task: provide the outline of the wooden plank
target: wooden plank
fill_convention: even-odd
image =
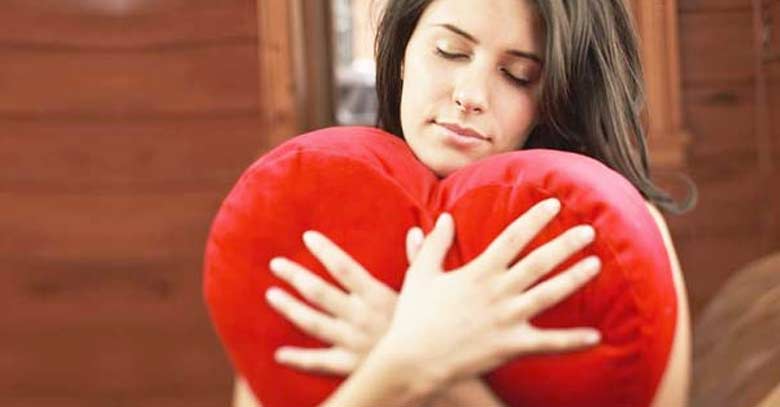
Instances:
[[[748,233],[731,233],[716,235],[706,233],[675,236],[675,242],[689,294],[689,302],[694,320],[726,280],[735,272],[748,263],[764,255],[760,248],[760,236],[752,231]]]
[[[216,391],[222,388],[232,372],[223,352],[209,326],[194,330],[184,330],[177,327],[175,319],[167,324],[173,327],[166,329],[161,322],[151,326],[154,330],[139,328],[129,330],[126,326],[104,323],[100,330],[86,329],[78,323],[65,328],[58,324],[48,325],[14,334],[0,340],[4,347],[4,361],[0,368],[4,380],[0,385],[0,392],[4,395],[24,396],[47,395],[73,396],[82,393],[93,395],[166,395],[186,394],[193,389]]]
[[[229,392],[231,368],[210,324],[202,300],[200,252],[180,259],[164,259],[142,263],[138,260],[92,263],[87,259],[80,264],[51,260],[9,262],[14,272],[0,274],[0,307],[13,311],[0,317],[5,330],[0,339],[4,357],[0,361],[0,394],[7,396],[72,396],[138,398],[142,396],[192,395],[193,391]],[[164,282],[161,291],[155,282]]]
[[[199,190],[206,188],[223,188],[234,183],[240,174],[263,150],[262,121],[258,114],[246,116],[184,119],[174,120],[102,121],[79,120],[71,121],[34,121],[0,119],[0,192],[77,192],[81,193],[134,191],[139,192]]]
[[[144,258],[143,254],[112,259],[103,259],[88,255],[82,260],[50,259],[21,259],[8,256],[2,256],[4,269],[12,271],[1,276],[0,305],[14,312],[4,314],[1,318],[3,325],[13,332],[36,330],[44,326],[66,330],[69,325],[80,325],[82,330],[97,332],[108,325],[130,329],[143,328],[152,331],[166,328],[159,322],[172,323],[183,329],[201,329],[206,321],[202,292],[203,249],[197,249],[188,254],[177,257]]]
[[[753,85],[714,84],[688,88],[683,92],[685,121],[694,136],[689,147],[690,159],[694,161],[722,161],[724,157],[732,153],[755,154],[756,143],[755,110],[755,94]]]
[[[296,72],[300,72],[304,69],[301,58],[296,58],[292,44],[293,39],[301,34],[294,31],[302,27],[293,25],[293,3],[287,0],[265,0],[258,2],[257,15],[259,31],[257,49],[259,60],[258,76],[260,93],[260,105],[272,144],[280,143],[300,132],[301,101],[299,98],[300,94],[296,80]]]
[[[199,1],[159,0],[152,2],[129,2],[67,1],[36,1],[13,0],[3,2],[3,11],[0,15],[0,50],[11,48],[31,48],[43,51],[52,50],[90,51],[109,50],[137,51],[147,49],[193,47],[244,41],[257,41],[255,11],[256,5],[254,0]]]
[[[219,375],[226,378],[231,375],[231,369],[216,339],[208,337],[208,330],[188,331],[157,330],[154,337],[142,330],[130,330],[105,324],[102,331],[95,336],[94,330],[79,333],[80,325],[74,325],[70,330],[54,329],[42,329],[2,340],[7,353],[5,367],[0,367],[4,380],[0,387],[3,395],[29,396],[38,394],[71,395],[76,391],[89,389],[88,393],[96,395],[119,394],[187,394],[187,388],[209,388],[215,390],[221,387],[214,376]],[[83,373],[73,375],[74,369]],[[122,332],[113,336],[110,332]],[[166,334],[176,335],[169,338]]]
[[[703,13],[744,11],[748,10],[752,7],[751,0],[678,0],[678,8],[681,13]]]
[[[753,62],[754,58],[753,41],[753,23],[751,9],[747,9],[725,13],[688,13],[680,15],[680,37],[682,76],[684,88],[704,84],[752,84],[754,73]]]
[[[726,168],[722,177],[714,173],[709,175],[694,172],[690,174],[696,183],[699,196],[698,205],[692,212],[679,216],[669,216],[668,221],[675,234],[719,235],[755,233],[761,229],[762,215],[757,204],[763,199],[765,192],[762,179],[758,175],[757,171],[752,172],[748,170],[728,173]]]
[[[230,186],[215,190],[195,192],[175,191],[142,194],[131,191],[120,193],[87,195],[44,193],[40,194],[0,193],[0,210],[5,216],[0,217],[0,256],[66,260],[95,259],[157,258],[179,257],[202,252],[210,223]]]
[[[0,117],[21,118],[61,117],[113,118],[176,117],[212,112],[227,114],[255,112],[258,108],[257,75],[257,51],[255,43],[248,41],[244,43],[171,51],[129,53],[109,51],[92,53],[56,52],[42,52],[24,49],[8,50],[0,53],[0,75],[3,79],[0,95]]]
[[[138,406],[151,407],[200,407],[229,406],[231,400],[230,389],[226,388],[212,393],[194,394],[179,394],[168,396],[148,397],[126,396],[111,396],[97,397],[86,394],[79,397],[51,397],[41,396],[19,397],[0,397],[0,403],[5,407],[49,407],[53,406],[62,407],[134,407]]]

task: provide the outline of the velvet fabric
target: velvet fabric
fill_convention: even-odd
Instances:
[[[302,333],[265,303],[264,292],[271,286],[279,286],[303,300],[293,288],[271,274],[267,263],[275,256],[287,256],[335,285],[339,285],[305,248],[300,237],[305,230],[319,230],[343,248],[377,278],[399,292],[407,266],[404,245],[407,229],[418,224],[428,234],[441,211],[452,213],[456,226],[456,240],[445,260],[447,271],[474,259],[510,222],[544,198],[557,197],[562,203],[561,213],[518,258],[573,226],[591,223],[598,233],[595,242],[554,271],[551,276],[590,254],[599,255],[603,264],[601,273],[581,290],[553,308],[537,316],[532,322],[539,327],[597,327],[602,333],[602,344],[588,350],[558,355],[518,357],[482,377],[509,406],[649,406],[665,368],[672,342],[677,311],[670,264],[660,233],[641,196],[628,181],[599,162],[581,155],[551,150],[525,150],[496,155],[473,163],[440,180],[417,160],[403,140],[374,128],[338,127],[311,132],[292,139],[264,155],[247,169],[224,201],[212,225],[205,255],[204,293],[214,326],[237,372],[244,376],[264,407],[311,406],[323,401],[345,378],[303,372],[274,362],[273,352],[282,345],[316,348],[330,346]]]

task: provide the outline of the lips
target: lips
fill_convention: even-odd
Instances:
[[[490,141],[490,137],[486,136],[471,128],[465,127],[460,126],[452,123],[435,122],[440,126],[445,128],[461,136],[466,137],[479,139],[487,141]]]

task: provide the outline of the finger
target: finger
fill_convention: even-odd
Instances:
[[[411,265],[419,251],[422,242],[424,238],[422,230],[418,227],[411,227],[407,233],[406,240],[406,252],[407,258],[409,265]]]
[[[345,251],[321,233],[313,231],[306,231],[303,236],[304,243],[312,253],[325,267],[330,274],[351,293],[355,293],[364,298],[370,298],[386,294],[384,290],[391,290],[386,286],[377,280]]]
[[[501,232],[499,236],[494,239],[488,247],[475,261],[488,263],[490,269],[506,268],[522,249],[535,238],[538,233],[559,213],[561,206],[560,201],[554,198],[550,198],[538,203],[515,220]]]
[[[288,347],[283,347],[275,352],[274,357],[277,362],[305,371],[331,374],[348,375],[355,371],[359,360],[357,355],[344,349],[335,347],[326,349],[311,349]]]
[[[557,353],[579,350],[596,345],[600,342],[601,338],[599,331],[591,328],[549,329],[542,329],[533,328],[529,329],[521,329],[515,330],[512,334],[510,349],[515,354],[540,354]]]
[[[600,271],[601,263],[597,257],[591,256],[579,262],[564,272],[548,280],[543,282],[523,293],[514,297],[507,302],[507,313],[510,317],[520,320],[529,320],[541,312],[557,304],[588,282]]]
[[[583,225],[569,229],[551,241],[536,249],[511,267],[509,271],[500,277],[507,288],[513,292],[522,292],[571,256],[591,243],[595,238],[595,231],[591,226]]]
[[[452,216],[447,213],[442,213],[437,220],[434,228],[424,240],[418,252],[417,259],[420,263],[420,270],[441,270],[443,262],[454,238],[454,222]]]
[[[276,288],[270,288],[266,293],[266,297],[271,307],[283,316],[306,334],[314,337],[324,342],[349,348],[355,345],[355,341],[348,326],[341,321],[334,319],[311,308],[299,301],[283,290]]]
[[[315,274],[298,264],[290,260],[279,257],[271,260],[270,264],[270,268],[274,275],[287,282],[293,287],[308,301],[326,311],[332,315],[346,319],[349,315],[350,304],[348,294],[334,287]]]

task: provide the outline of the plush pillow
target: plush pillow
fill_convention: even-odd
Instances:
[[[416,159],[403,140],[373,128],[331,128],[298,136],[263,156],[243,174],[222,205],[212,227],[205,255],[205,296],[215,327],[237,371],[245,377],[264,407],[313,406],[325,399],[345,379],[301,371],[275,363],[272,353],[282,345],[306,347],[330,346],[302,333],[265,303],[264,293],[271,285],[280,286],[302,299],[293,288],[271,274],[267,265],[273,256],[287,256],[315,272],[333,285],[337,284],[301,243],[302,232],[311,229],[324,233],[387,285],[399,292],[407,264],[404,248],[405,233],[417,224],[429,233],[437,216],[445,210],[454,216],[458,236],[444,264],[449,270],[475,258],[513,220],[539,201],[554,196],[562,202],[562,212],[521,255],[525,254],[574,225],[589,223],[597,229],[597,241],[556,270],[555,274],[588,255],[597,254],[603,261],[601,274],[578,292],[533,320],[538,327],[597,327],[602,333],[602,343],[590,350],[549,356],[518,357],[483,377],[498,396],[511,406],[645,406],[650,403],[665,368],[671,346],[676,315],[676,304],[669,262],[660,233],[641,196],[623,177],[589,157],[552,150],[525,150],[496,155],[465,167],[440,180]]]

